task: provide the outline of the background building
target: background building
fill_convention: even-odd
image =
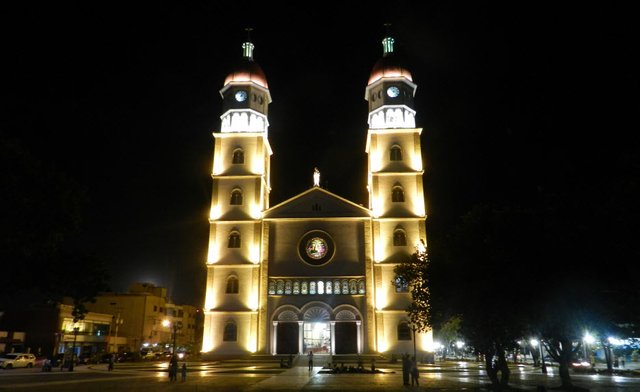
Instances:
[[[211,203],[203,343],[202,351],[223,355],[259,352],[272,354],[314,352],[321,354],[390,352],[413,352],[413,338],[419,351],[431,349],[431,332],[413,335],[405,310],[412,300],[407,288],[394,282],[393,267],[415,251],[415,245],[426,239],[422,153],[420,141],[421,129],[416,127],[413,100],[416,88],[409,71],[398,63],[393,50],[393,37],[383,39],[383,56],[374,66],[364,93],[369,105],[369,131],[361,136],[367,140],[368,173],[353,173],[354,178],[368,176],[369,206],[364,207],[321,188],[320,173],[316,168],[310,189],[273,207],[269,206],[271,149],[268,138],[268,108],[271,98],[265,74],[253,58],[253,43],[244,42],[242,63],[226,78],[222,89],[223,107],[220,132],[214,132],[213,186]],[[344,161],[348,171],[350,156],[334,157]]]
[[[65,353],[70,353],[75,349],[76,356],[82,356],[91,357],[96,354],[108,352],[108,345],[112,345],[116,343],[110,333],[112,322],[112,315],[104,313],[88,312],[83,319],[74,323],[72,314],[73,306],[62,304],[59,307],[59,323],[60,327],[55,334],[56,344],[56,353],[60,354]],[[126,338],[120,337],[117,342],[122,346],[126,345]]]
[[[167,288],[157,287],[150,283],[135,283],[130,286],[128,293],[103,293],[98,296],[95,303],[87,304],[89,310],[112,314],[111,341],[115,343],[110,345],[109,351],[138,351],[143,347],[158,347],[170,352],[170,347],[163,347],[173,342],[173,324],[178,325],[176,337],[177,346],[183,349],[194,351],[192,347],[199,347],[200,337],[196,335],[199,309],[190,305],[176,305],[167,296]],[[170,321],[168,326],[162,325],[165,320]]]

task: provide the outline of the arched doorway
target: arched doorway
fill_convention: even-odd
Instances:
[[[359,344],[360,334],[359,328],[360,324],[355,313],[350,310],[345,309],[337,312],[335,318],[336,319],[335,326],[335,354],[352,354],[360,352]]]
[[[298,315],[296,311],[290,310],[285,310],[279,314],[277,323],[275,325],[276,348],[275,353],[280,354],[299,354],[299,330],[300,326],[298,320]]]
[[[331,316],[329,312],[326,308],[318,306],[314,306],[307,309],[303,316],[304,320],[303,329],[303,352],[307,354],[310,350],[315,354],[331,354],[332,345],[331,342],[331,326],[330,324]]]

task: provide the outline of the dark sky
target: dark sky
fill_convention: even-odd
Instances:
[[[7,8],[0,12],[3,37],[2,131],[17,137],[36,156],[70,175],[87,190],[89,205],[84,218],[82,245],[99,253],[111,268],[113,289],[124,290],[133,281],[149,281],[169,288],[170,295],[178,302],[199,304],[203,302],[213,147],[212,131],[220,127],[221,98],[218,92],[226,76],[240,58],[245,26],[253,26],[254,56],[267,75],[271,95],[269,139],[273,148],[271,206],[309,188],[314,165],[322,171],[322,187],[366,206],[366,157],[367,105],[363,97],[370,70],[381,55],[385,21],[391,23],[398,53],[403,56],[417,86],[416,105],[418,126],[423,127],[422,142],[426,166],[425,187],[429,215],[428,236],[437,238],[475,203],[535,189],[557,162],[547,156],[564,157],[564,161],[591,162],[595,180],[612,155],[625,146],[631,129],[639,129],[629,113],[637,112],[637,34],[627,9],[565,8],[537,3],[506,7],[495,5],[430,2],[415,10],[411,2],[396,2],[384,7],[325,2],[255,7],[246,2],[199,2],[148,7],[91,2],[63,8],[59,6]]]

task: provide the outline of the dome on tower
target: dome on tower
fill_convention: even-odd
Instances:
[[[382,42],[383,46],[383,57],[378,60],[371,71],[368,83],[369,86],[382,78],[404,78],[411,82],[412,80],[411,73],[402,64],[396,53],[393,52],[393,47],[394,39],[390,37],[385,37]]]
[[[253,52],[254,45],[250,42],[245,42],[243,45],[243,57],[239,64],[234,69],[225,79],[224,84],[225,86],[232,82],[243,83],[252,82],[264,88],[268,88],[266,76],[261,67],[254,61],[252,52]]]

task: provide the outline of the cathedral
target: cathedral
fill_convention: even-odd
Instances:
[[[337,354],[396,353],[432,351],[432,332],[414,333],[406,312],[412,298],[407,286],[394,279],[394,267],[415,252],[416,246],[426,240],[426,214],[423,187],[423,167],[420,138],[422,130],[415,125],[414,95],[417,87],[410,72],[398,63],[393,49],[394,39],[387,35],[382,41],[382,56],[373,67],[364,93],[369,109],[366,143],[369,204],[366,208],[320,187],[317,168],[312,188],[270,207],[270,158],[272,151],[268,137],[268,107],[272,100],[265,74],[253,57],[254,44],[249,41],[242,44],[242,56],[237,67],[226,78],[220,93],[223,99],[220,130],[213,133],[214,141],[210,227],[204,312],[203,352],[217,355],[268,354]]]

